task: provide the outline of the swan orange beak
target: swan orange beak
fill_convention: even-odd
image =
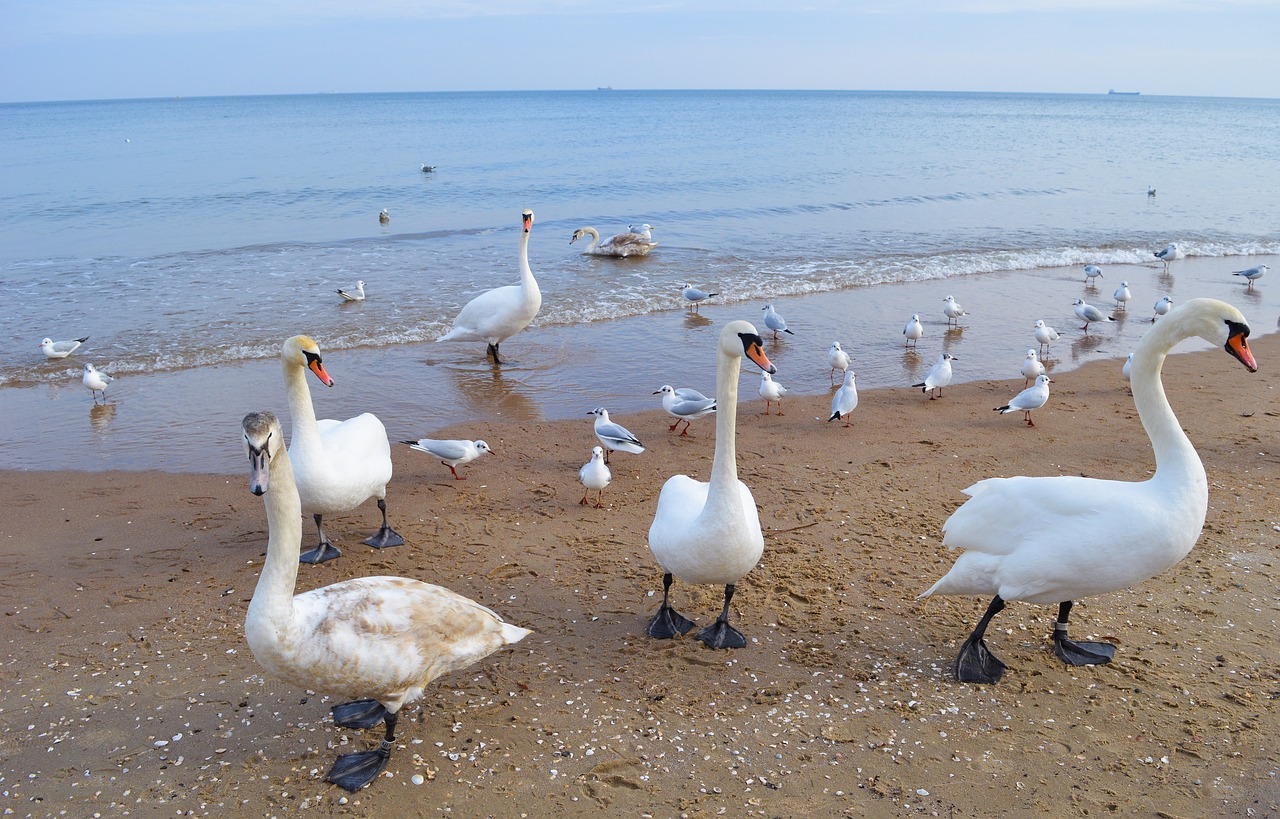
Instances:
[[[776,375],[777,369],[769,360],[763,350],[763,341],[759,335],[750,333],[740,333],[739,336],[743,343],[745,355],[755,363],[765,372]]]
[[[522,214],[523,222],[523,230],[526,234],[530,231],[533,218],[533,213],[527,210]]]
[[[1231,334],[1225,346],[1226,351],[1237,359],[1251,372],[1256,372],[1258,368],[1256,361],[1247,344],[1248,327]]]
[[[303,351],[307,361],[307,366],[316,376],[322,383],[329,387],[334,386],[334,381],[325,370],[323,366],[321,357],[314,353]]]

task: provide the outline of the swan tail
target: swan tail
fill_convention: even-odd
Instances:
[[[458,340],[475,340],[477,337],[474,332],[466,328],[455,326],[452,330],[436,340],[438,342]]]
[[[531,630],[503,622],[501,628],[501,636],[505,644],[513,644],[518,642],[527,636],[533,633]]]

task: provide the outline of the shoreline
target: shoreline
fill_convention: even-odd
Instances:
[[[357,545],[378,523],[373,504],[325,521],[344,557],[300,573],[300,590],[363,574],[398,574],[443,584],[536,631],[523,642],[435,682],[404,715],[387,776],[354,796],[321,781],[338,744],[371,745],[374,733],[334,729],[325,698],[264,677],[243,642],[241,625],[267,539],[261,501],[248,493],[245,474],[1,470],[8,517],[0,524],[0,608],[9,624],[0,676],[0,788],[17,815],[152,810],[213,814],[472,815],[737,815],[1128,815],[1199,816],[1280,815],[1280,729],[1274,635],[1280,627],[1280,511],[1271,488],[1280,482],[1280,337],[1257,328],[1250,340],[1261,369],[1253,375],[1215,349],[1174,354],[1165,364],[1165,390],[1209,472],[1210,510],[1200,542],[1182,563],[1133,589],[1082,600],[1072,619],[1074,636],[1118,642],[1112,665],[1066,669],[1048,650],[1050,608],[1011,604],[987,639],[1011,669],[997,686],[962,686],[949,676],[955,651],[987,602],[969,596],[914,600],[955,558],[940,545],[941,525],[973,481],[1001,474],[1060,474],[1140,480],[1154,467],[1151,451],[1114,361],[1088,361],[1061,379],[1033,429],[990,410],[1021,388],[1021,379],[957,382],[939,402],[898,388],[864,391],[850,430],[822,422],[829,395],[787,396],[784,417],[767,416],[747,384],[738,411],[739,472],[760,505],[767,546],[760,564],[740,585],[732,616],[750,643],[735,652],[711,652],[689,639],[658,643],[642,636],[661,580],[645,540],[661,481],[677,471],[705,479],[715,441],[709,420],[695,421],[687,438],[670,433],[660,409],[626,417],[650,451],[616,457],[605,510],[579,506],[576,472],[595,442],[587,420],[464,421],[438,431],[486,438],[498,451],[459,469],[466,482],[422,454],[396,446],[388,513],[409,544],[380,552]],[[720,589],[676,584],[672,603],[700,623],[718,612]],[[209,433],[235,443],[239,418]]]

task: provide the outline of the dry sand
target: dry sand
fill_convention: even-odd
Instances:
[[[344,557],[301,572],[300,589],[361,575],[397,574],[438,582],[484,603],[537,634],[439,682],[404,713],[388,776],[352,795],[322,781],[338,746],[372,747],[380,733],[336,729],[327,715],[331,699],[262,677],[242,637],[242,623],[264,554],[266,515],[243,475],[0,472],[3,657],[0,672],[0,801],[5,816],[344,815],[367,816],[907,816],[1280,816],[1280,597],[1277,590],[1280,467],[1279,336],[1254,340],[1262,371],[1252,376],[1219,350],[1174,356],[1165,367],[1171,401],[1205,461],[1211,485],[1209,518],[1197,549],[1179,565],[1134,589],[1084,600],[1072,614],[1073,635],[1117,642],[1116,660],[1109,666],[1066,668],[1048,649],[1052,609],[1011,603],[987,638],[1011,669],[997,686],[958,685],[950,674],[954,653],[988,601],[974,598],[915,599],[954,559],[939,543],[942,523],[978,478],[1017,474],[1063,474],[1142,479],[1154,463],[1115,360],[1064,373],[1034,429],[990,410],[1022,387],[1021,380],[957,385],[935,402],[908,388],[865,393],[850,430],[826,423],[826,395],[787,399],[784,417],[764,416],[746,378],[738,430],[740,476],[754,489],[767,539],[762,563],[739,586],[732,616],[751,642],[742,650],[714,653],[690,638],[662,643],[642,636],[661,578],[645,542],[660,483],[677,470],[706,479],[713,448],[713,422],[695,421],[689,437],[677,438],[657,411],[620,418],[651,447],[642,456],[617,455],[604,510],[580,505],[576,471],[595,443],[589,419],[435,431],[484,438],[499,452],[467,466],[457,483],[439,463],[399,445],[389,499],[392,520],[410,545],[378,553],[357,543],[378,523],[374,505],[325,521]],[[719,610],[721,589],[675,585],[673,603],[702,624]]]

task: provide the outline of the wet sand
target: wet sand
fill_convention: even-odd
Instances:
[[[1175,568],[1134,588],[1081,601],[1072,614],[1073,637],[1115,641],[1117,658],[1109,666],[1066,668],[1050,652],[1051,609],[1014,603],[996,620],[987,642],[1011,668],[997,686],[958,685],[950,673],[955,651],[988,602],[977,598],[914,599],[953,562],[939,543],[942,523],[974,481],[999,474],[1068,474],[1141,480],[1154,465],[1116,359],[1056,374],[1055,391],[1033,428],[990,410],[1022,388],[1022,379],[957,384],[936,402],[911,389],[864,391],[850,430],[826,423],[827,393],[786,399],[784,416],[767,416],[745,377],[738,429],[739,474],[754,490],[767,540],[761,564],[739,584],[732,617],[750,641],[745,649],[717,653],[690,639],[656,642],[642,634],[660,594],[660,572],[645,545],[659,485],[675,471],[707,478],[714,444],[711,419],[696,420],[688,438],[670,433],[661,412],[630,413],[624,422],[650,446],[642,455],[617,454],[604,510],[580,505],[576,472],[595,443],[588,419],[474,422],[433,432],[483,437],[498,451],[462,469],[466,482],[425,456],[398,445],[388,505],[407,546],[378,552],[358,544],[378,523],[374,504],[325,521],[344,557],[300,572],[300,589],[361,575],[396,574],[437,582],[478,600],[537,633],[466,670],[442,678],[404,712],[388,775],[353,796],[322,781],[338,749],[373,747],[380,732],[336,729],[327,715],[331,699],[263,677],[243,640],[242,624],[267,542],[262,501],[248,493],[246,474],[0,471],[0,607],[4,646],[0,672],[0,792],[7,816],[120,815],[587,816],[1083,816],[1280,816],[1279,602],[1280,338],[1254,336],[1257,375],[1213,349],[1173,356],[1164,369],[1170,400],[1205,462],[1211,489],[1208,521],[1197,548]],[[721,589],[675,585],[672,603],[702,624],[719,612]],[[235,446],[239,421],[207,432]]]

